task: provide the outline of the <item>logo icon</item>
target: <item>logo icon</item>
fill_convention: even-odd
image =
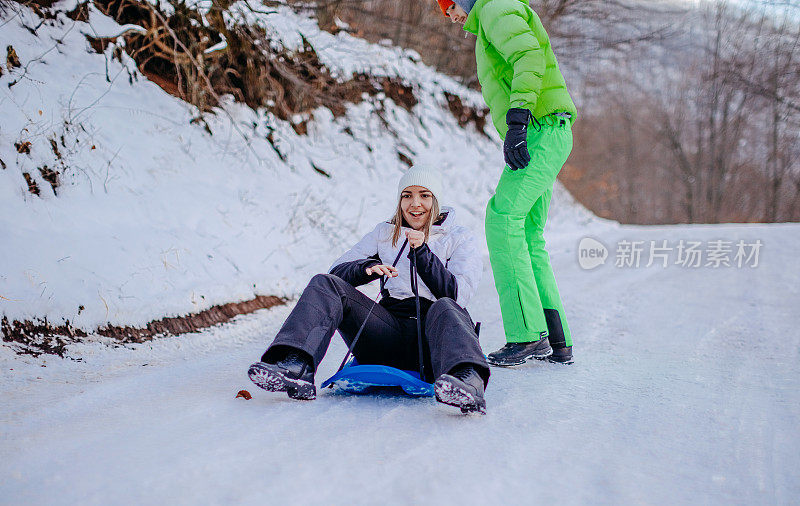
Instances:
[[[589,237],[585,237],[580,240],[578,251],[578,261],[581,268],[585,270],[591,270],[605,263],[609,253],[605,245],[593,238]]]

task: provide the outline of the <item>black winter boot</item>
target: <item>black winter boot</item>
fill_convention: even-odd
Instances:
[[[316,398],[316,389],[314,383],[314,370],[306,357],[299,351],[291,350],[283,358],[274,363],[258,362],[250,366],[248,373],[251,381],[264,390],[272,392],[286,392],[291,399],[312,400]]]
[[[552,363],[557,363],[566,365],[573,364],[572,346],[568,346],[570,347],[558,348],[559,349],[554,348],[552,355],[548,357],[548,361]]]
[[[486,405],[484,397],[485,382],[473,365],[464,365],[452,369],[449,374],[443,374],[435,381],[434,388],[437,401],[442,403],[460,408],[463,414],[475,412],[486,415]]]
[[[553,353],[547,337],[537,341],[520,343],[508,343],[498,350],[488,355],[487,358],[490,365],[502,367],[510,367],[524,364],[528,360],[534,358],[538,360],[543,360]]]
[[[566,342],[560,317],[558,311],[554,309],[544,309],[544,312],[548,328],[550,343],[553,349],[553,353],[548,357],[548,361],[552,363],[558,363],[567,365],[573,363],[572,346],[566,346]]]

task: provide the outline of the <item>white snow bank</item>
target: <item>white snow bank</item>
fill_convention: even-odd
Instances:
[[[324,269],[342,250],[391,213],[396,182],[406,166],[398,157],[398,151],[418,162],[439,165],[448,181],[444,203],[461,208],[460,218],[481,235],[483,210],[502,168],[502,151],[490,124],[483,133],[460,128],[446,107],[445,91],[459,95],[466,104],[481,104],[479,94],[432,70],[407,51],[370,44],[344,33],[333,35],[319,30],[314,21],[282,7],[274,14],[248,14],[246,21],[269,27],[276,43],[294,50],[306,39],[330,68],[345,79],[355,71],[401,77],[412,86],[420,102],[410,113],[380,96],[349,108],[346,116],[335,119],[327,109],[316,110],[307,136],[297,135],[291,126],[263,110],[255,111],[230,101],[214,114],[203,114],[144,78],[124,55],[122,61],[92,52],[83,33],[116,34],[124,29],[92,7],[88,23],[74,22],[62,14],[30,33],[41,20],[19,5],[20,16],[4,13],[3,42],[14,46],[25,69],[6,70],[0,79],[0,158],[8,168],[0,171],[0,315],[13,319],[47,318],[52,322],[68,321],[88,331],[106,323],[138,326],[158,318],[203,310],[213,305],[252,298],[256,294],[296,295],[312,274]],[[549,227],[577,220],[591,221],[595,218],[575,204],[559,205],[560,188]],[[45,167],[62,171],[57,197],[39,170]],[[28,173],[42,195],[31,195],[22,173]],[[13,145],[30,141],[30,154],[19,154]],[[271,134],[284,162],[266,139]],[[331,175],[329,179],[314,170],[311,164]]]

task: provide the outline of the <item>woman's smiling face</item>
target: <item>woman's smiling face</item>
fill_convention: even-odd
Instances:
[[[403,217],[410,227],[416,230],[422,229],[429,220],[433,203],[433,195],[431,191],[424,187],[418,186],[411,186],[404,189],[401,194],[400,203]]]

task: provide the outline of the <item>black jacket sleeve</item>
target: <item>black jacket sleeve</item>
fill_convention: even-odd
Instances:
[[[377,255],[364,259],[341,263],[332,267],[329,273],[337,276],[354,286],[358,286],[366,284],[380,277],[378,274],[367,275],[365,271],[368,268],[381,263]]]
[[[408,258],[411,259],[412,255],[416,254],[416,258],[417,270],[420,278],[437,299],[447,297],[457,300],[457,281],[455,276],[450,272],[436,255],[431,251],[425,242],[419,247],[409,251]]]

